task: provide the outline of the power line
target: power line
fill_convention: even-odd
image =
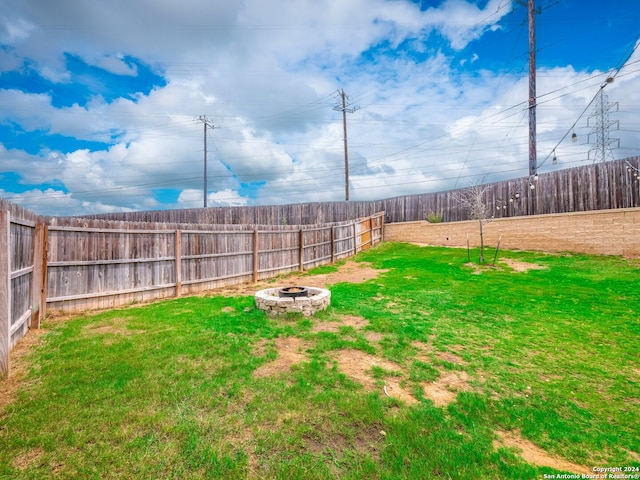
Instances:
[[[573,124],[567,131],[539,166],[544,164],[552,155],[555,158],[557,148],[572,131],[572,140],[575,140],[575,127],[587,110],[593,103],[596,99],[599,93],[602,92],[607,85],[613,83],[614,79],[618,76],[630,58],[640,46],[640,41],[637,40],[633,48],[629,47],[615,68],[615,72],[611,75],[608,75],[604,83],[601,84],[599,89]],[[632,61],[629,65],[636,63]]]

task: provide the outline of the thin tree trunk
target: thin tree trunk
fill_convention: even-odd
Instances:
[[[484,249],[483,228],[483,224],[482,220],[479,220],[480,236],[480,254],[479,261],[480,263],[484,263]]]

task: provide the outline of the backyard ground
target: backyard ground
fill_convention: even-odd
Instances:
[[[503,251],[494,266],[469,262],[466,250],[386,243],[344,262],[287,277],[221,289],[203,295],[81,316],[51,317],[40,331],[31,333],[12,353],[13,376],[0,390],[0,478],[546,478],[564,474],[594,475],[616,467],[640,478],[640,278],[637,261],[606,257]],[[331,288],[332,307],[310,318],[293,315],[271,319],[254,307],[253,295],[257,289],[296,284]]]

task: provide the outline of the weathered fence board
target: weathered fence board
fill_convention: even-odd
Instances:
[[[223,280],[235,279],[239,281],[248,279],[252,272],[252,265],[251,261],[253,253],[252,231],[203,231],[191,230],[182,232],[182,247],[181,251],[182,263],[182,282],[187,292],[198,291],[200,285]]]
[[[0,210],[0,377],[8,376],[10,371],[9,352],[26,333],[30,325],[37,325],[40,317],[34,318],[34,312],[39,315],[40,299],[37,294],[40,290],[42,270],[41,255],[44,238],[44,226],[30,219],[14,217],[10,210]],[[16,215],[24,212],[15,208]],[[24,216],[36,219],[34,214]]]
[[[246,226],[224,225],[207,225],[208,230],[199,225],[161,224],[155,223],[145,224],[95,219],[58,219],[47,227],[49,243],[46,266],[48,308],[58,310],[90,309],[116,305],[135,300],[158,298],[201,291],[224,285],[266,278],[323,264],[356,253],[359,245],[370,245],[375,241],[372,236],[373,226],[366,229],[367,240],[362,241],[357,227],[361,222],[371,226],[380,223],[384,213],[380,213],[371,220],[362,219],[320,226],[264,225],[251,230]]]
[[[34,284],[34,276],[36,233],[36,225],[33,221],[10,217],[10,276],[11,280],[10,293],[11,302],[10,333],[9,345],[11,349],[26,332],[31,321]]]
[[[0,378],[8,378],[10,371],[9,359],[10,345],[11,300],[11,265],[9,260],[11,255],[10,246],[10,215],[9,211],[0,211]]]

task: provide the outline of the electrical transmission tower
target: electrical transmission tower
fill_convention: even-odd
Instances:
[[[588,151],[588,159],[592,159],[593,163],[602,162],[615,159],[612,149],[612,146],[617,144],[618,149],[620,145],[620,139],[610,138],[609,133],[612,127],[616,126],[615,130],[619,129],[619,121],[615,120],[609,121],[609,112],[617,112],[619,107],[617,102],[613,103],[608,103],[608,97],[601,88],[598,94],[600,98],[596,98],[595,104],[587,122],[587,126],[592,127],[592,130],[589,134],[589,140],[592,135],[596,137],[595,145]]]
[[[345,201],[349,201],[349,178],[348,155],[347,130],[346,113],[352,113],[359,109],[359,107],[350,105],[349,97],[345,93],[343,89],[338,91],[338,104],[332,109],[338,111],[342,111],[343,115],[344,148],[345,170]]]

